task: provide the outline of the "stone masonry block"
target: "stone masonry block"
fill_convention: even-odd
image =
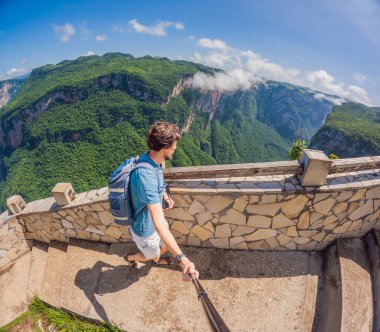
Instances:
[[[321,186],[325,184],[327,176],[329,173],[332,164],[332,160],[331,160],[325,155],[323,151],[305,149],[302,153],[300,160],[304,170],[301,179],[301,186]]]
[[[11,214],[16,214],[22,211],[26,206],[26,204],[22,196],[18,195],[15,195],[10,197],[7,199],[7,203],[8,209],[13,213]]]
[[[63,206],[67,205],[71,203],[74,197],[75,193],[71,184],[72,183],[57,183],[55,187],[52,190],[52,194],[56,201],[59,206]]]

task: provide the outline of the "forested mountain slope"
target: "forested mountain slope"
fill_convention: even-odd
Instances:
[[[312,139],[310,144],[311,148],[324,150],[328,154],[333,153],[342,158],[380,155],[380,107],[369,107],[362,104],[354,103],[345,103],[340,106],[335,106],[332,111],[328,116],[325,123]]]
[[[71,182],[77,192],[105,186],[109,175],[120,162],[129,156],[146,152],[145,134],[150,125],[160,120],[176,123],[184,133],[172,162],[173,166],[183,166],[279,160],[287,158],[287,150],[293,140],[299,136],[308,139],[317,131],[332,108],[331,102],[315,97],[316,91],[289,84],[265,80],[245,91],[223,92],[193,89],[190,82],[193,75],[199,71],[211,75],[219,70],[188,62],[148,56],[137,58],[127,54],[111,53],[102,56],[81,57],[72,61],[66,60],[54,65],[48,65],[35,69],[26,80],[13,100],[0,109],[0,199],[2,206],[9,195],[20,193],[29,201],[50,195],[50,191],[57,182]]]

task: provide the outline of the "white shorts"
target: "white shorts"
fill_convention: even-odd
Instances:
[[[146,259],[152,259],[158,257],[160,257],[160,249],[164,247],[165,247],[165,245],[161,239],[156,231],[153,234],[146,238],[138,236],[133,230],[130,226],[129,229],[132,239],[136,244],[139,250],[142,252]]]

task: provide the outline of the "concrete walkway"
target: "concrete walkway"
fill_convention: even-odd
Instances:
[[[27,298],[28,282],[31,257],[31,252],[28,252],[15,261],[8,264],[0,269],[0,327],[10,322],[16,318],[27,309]]]
[[[108,244],[74,240],[66,248],[55,243],[50,246],[48,252],[43,248],[33,249],[45,251],[33,254],[39,259],[31,259],[30,253],[14,263],[14,278],[9,274],[0,274],[0,285],[7,285],[8,293],[11,286],[18,289],[17,278],[20,274],[28,275],[27,271],[39,271],[38,266],[44,269],[42,280],[33,283],[33,292],[39,293],[41,298],[57,306],[61,306],[86,316],[114,322],[127,331],[208,331],[207,321],[193,284],[181,282],[181,274],[179,269],[149,264],[143,265],[138,269],[132,269],[126,265],[122,257],[125,251],[133,252],[137,249],[131,244]],[[304,252],[274,252],[244,251],[198,248],[183,248],[187,255],[193,260],[200,272],[200,281],[208,293],[211,300],[232,331],[312,331],[318,299],[318,283],[322,275],[320,254]],[[0,325],[7,323],[11,315],[3,316],[1,313]],[[27,286],[17,291],[21,294],[27,294]],[[7,306],[2,293],[0,307]],[[46,288],[50,284],[50,293]]]

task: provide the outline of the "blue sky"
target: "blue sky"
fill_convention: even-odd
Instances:
[[[16,1],[0,0],[0,80],[22,75],[36,67],[51,63],[57,63],[65,59],[74,59],[81,55],[102,54],[109,52],[129,53],[135,56],[152,55],[199,62],[227,70],[227,79],[234,80],[238,87],[253,81],[253,76],[259,76],[306,86],[320,91],[345,97],[371,105],[380,106],[380,0],[323,0],[315,1],[293,0],[268,0],[264,1],[246,0],[204,0],[200,1],[168,0],[102,1],[98,0],[54,1]]]

